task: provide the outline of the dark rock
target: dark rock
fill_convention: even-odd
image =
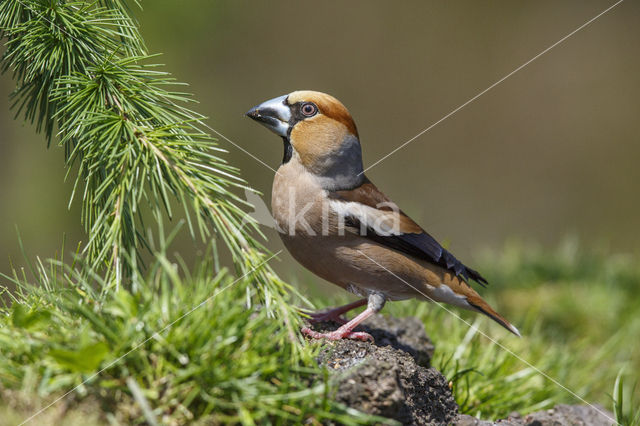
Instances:
[[[375,343],[346,340],[327,342],[319,355],[318,361],[332,372],[332,379],[337,382],[336,400],[360,411],[396,420],[404,424],[418,425],[503,426],[608,426],[614,424],[613,415],[600,407],[559,405],[551,409],[523,416],[514,412],[507,418],[496,422],[480,420],[468,415],[458,414],[458,407],[452,395],[446,378],[438,371],[429,367],[434,347],[425,332],[423,324],[415,318],[397,318],[375,315],[355,330],[370,333],[375,338]],[[319,331],[335,330],[340,325],[330,322],[313,324],[313,328]]]
[[[577,405],[573,406],[565,405],[558,405],[552,409],[536,412],[525,416],[521,416],[516,413],[505,420],[499,420],[495,423],[483,421],[467,415],[459,415],[453,422],[454,425],[461,426],[487,426],[491,425],[508,426],[610,426],[615,423],[613,415],[599,406],[585,406]]]
[[[402,318],[388,317],[381,315],[374,315],[367,320],[355,329],[355,331],[363,331],[372,335],[375,341],[374,344],[379,347],[389,346],[407,353],[415,360],[418,365],[428,367],[435,348],[425,331],[423,323],[415,317]],[[330,321],[313,324],[312,328],[318,331],[328,331],[337,329],[341,324]]]
[[[378,316],[360,329],[373,335],[377,344],[348,340],[328,342],[319,355],[319,362],[329,368],[338,384],[335,399],[357,410],[397,420],[404,424],[427,425],[450,424],[457,414],[457,405],[452,395],[446,378],[436,370],[419,364],[428,364],[433,350],[433,346],[426,335],[423,327],[416,319],[386,319]],[[325,329],[322,325],[317,329]]]
[[[520,424],[531,426],[552,426],[561,425],[584,426],[609,426],[615,423],[613,415],[600,407],[576,405],[575,406],[563,405],[558,405],[552,409],[534,413],[524,416],[524,422]]]
[[[374,337],[376,346],[389,346],[404,351],[414,358],[417,364],[426,367],[430,367],[430,361],[433,355],[435,348],[433,344],[427,335],[423,323],[418,319],[414,317],[402,318],[388,317],[381,315],[374,315],[362,324],[362,330],[369,333]]]
[[[491,426],[495,424],[488,421],[481,420],[469,415],[459,414],[452,423],[457,426]],[[507,423],[504,424],[507,425]]]

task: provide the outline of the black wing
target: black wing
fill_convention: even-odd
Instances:
[[[349,216],[346,220],[345,224],[354,227],[360,231],[360,235],[364,236],[376,242],[420,259],[428,261],[454,273],[466,281],[473,280],[477,282],[484,287],[488,284],[487,280],[483,277],[475,270],[466,266],[461,262],[452,254],[440,245],[432,236],[425,232],[417,233],[405,233],[390,235],[380,235],[375,230],[370,227],[366,227],[364,233],[362,233],[359,220],[355,217]]]

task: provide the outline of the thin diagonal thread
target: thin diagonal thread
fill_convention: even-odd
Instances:
[[[258,157],[235,142],[220,132],[201,120],[198,120],[198,122],[225,140],[241,151],[272,171],[277,174],[277,170],[272,167]],[[79,42],[73,35],[69,34],[66,30],[50,20],[44,16],[43,17],[44,11],[39,13],[30,7],[21,0],[15,0],[25,8],[37,14],[37,17],[46,21],[77,43]],[[118,65],[113,62],[109,57],[105,60],[113,66],[120,68]]]
[[[522,69],[548,52],[569,38],[589,25],[624,1],[620,0],[615,3],[597,15],[574,30],[536,55],[500,79],[465,102],[420,132],[415,136],[408,140],[374,163],[363,170],[359,175],[364,173],[383,161],[421,136],[477,99]]]
[[[162,333],[170,328],[178,322],[192,313],[223,292],[241,280],[261,267],[282,252],[282,250],[280,250],[243,275],[213,294],[197,305],[153,334],[113,361],[108,364],[97,372],[93,374],[76,386],[59,397],[49,404],[38,411],[18,425],[21,426],[29,422],[43,412],[70,394],[89,381],[96,377],[103,372],[116,364],[124,358],[144,345],[152,339],[160,337],[161,333]]]
[[[562,384],[558,381],[523,358],[502,344],[486,334],[457,314],[412,285],[394,273],[360,250],[357,250],[365,257],[386,271],[406,285],[410,287],[431,301],[435,303],[440,307],[470,327],[474,329],[480,334],[505,351],[544,377],[584,403],[591,407],[613,422],[616,423],[615,419],[611,418],[607,413],[590,403],[573,391]]]

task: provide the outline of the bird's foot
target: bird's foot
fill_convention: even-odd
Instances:
[[[324,311],[318,312],[304,312],[310,316],[309,322],[316,323],[326,321],[334,321],[342,325],[348,323],[343,314],[351,310],[364,305],[367,303],[367,299],[360,299],[360,300],[353,302],[343,306],[338,307]]]
[[[334,331],[325,333],[319,332],[313,330],[308,327],[305,327],[300,330],[303,334],[313,339],[339,340],[344,339],[349,339],[374,342],[374,338],[369,334],[365,332],[354,332],[349,329],[342,329],[342,327]]]

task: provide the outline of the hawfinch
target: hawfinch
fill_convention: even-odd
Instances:
[[[471,279],[484,286],[487,282],[477,271],[464,265],[400,209],[364,175],[360,142],[354,121],[345,106],[331,95],[313,91],[297,91],[265,102],[251,109],[246,115],[280,136],[284,143],[284,158],[274,178],[272,193],[272,212],[283,243],[295,259],[316,275],[364,298],[348,305],[311,316],[312,320],[337,320],[344,324],[333,332],[321,333],[305,328],[301,331],[312,338],[341,339],[373,339],[367,333],[353,332],[354,328],[368,317],[381,310],[387,300],[419,299],[446,303],[485,314],[519,337],[518,330],[484,301],[468,283]],[[348,322],[341,318],[342,313],[366,304],[368,308]]]

